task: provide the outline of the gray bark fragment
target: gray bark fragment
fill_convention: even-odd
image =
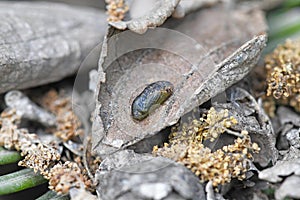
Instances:
[[[0,17],[1,21],[0,26],[0,93],[13,89],[18,89],[36,86],[59,80],[67,76],[74,74],[85,57],[102,39],[105,28],[105,14],[98,10],[90,8],[82,8],[55,3],[25,2],[6,2],[0,1]],[[94,66],[97,61],[94,60]]]

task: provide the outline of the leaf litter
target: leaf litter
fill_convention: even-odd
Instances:
[[[127,8],[124,1],[118,1],[120,9],[115,7],[116,1],[109,1],[108,14],[113,18],[104,41],[99,62],[98,79],[93,78],[96,104],[92,127],[92,145],[93,153],[84,150],[89,142],[82,143],[85,134],[80,119],[71,110],[70,99],[66,98],[61,99],[57,93],[51,90],[43,100],[35,103],[19,91],[11,91],[6,96],[7,109],[1,114],[1,132],[0,143],[7,148],[14,148],[21,151],[25,158],[20,164],[35,169],[50,179],[50,188],[63,193],[71,193],[74,198],[84,195],[92,195],[86,189],[95,188],[100,198],[105,199],[233,199],[266,199],[271,197],[264,192],[269,189],[276,189],[272,197],[279,200],[286,197],[300,198],[297,186],[300,182],[299,173],[300,124],[297,100],[297,67],[300,59],[296,56],[284,63],[275,63],[270,59],[288,54],[287,49],[296,44],[290,41],[286,43],[287,47],[278,47],[278,51],[266,59],[268,73],[264,80],[269,86],[269,90],[249,88],[248,78],[266,85],[249,73],[256,65],[260,55],[266,43],[266,26],[263,14],[257,6],[246,9],[242,6],[233,7],[228,14],[228,7],[216,1],[191,1],[195,6],[212,6],[198,11],[178,1],[169,1],[170,7],[161,6],[163,16],[154,20],[158,12],[153,12],[151,17],[146,15],[140,18],[122,22],[126,17]],[[143,34],[147,29],[163,24],[164,28],[172,28],[194,38],[192,49],[165,37],[161,41],[163,46],[181,50],[170,52],[151,46],[119,55],[110,39],[114,37],[120,39],[123,32],[115,28],[128,29]],[[155,111],[137,124],[133,123],[130,114],[130,106],[134,98],[150,83],[161,80],[175,83],[175,93]],[[42,143],[37,134],[29,134],[28,130],[19,127],[24,120],[35,121],[57,135],[52,137],[52,143]],[[270,96],[276,91],[289,100],[280,101],[256,95],[263,93]],[[270,102],[269,107],[273,114],[269,117],[264,110],[266,102]],[[287,87],[278,87],[280,81],[275,78],[284,78]],[[143,36],[155,38],[155,34],[151,35],[152,30],[148,30]],[[183,18],[179,20],[167,19],[171,15]],[[139,36],[130,32],[128,36],[139,40]],[[183,58],[179,56],[184,52],[191,55]],[[67,155],[62,155],[62,147],[67,151]],[[191,71],[189,79],[182,78]],[[193,63],[187,62],[186,58],[191,59]],[[160,66],[150,64],[159,62]],[[97,153],[101,158],[92,156]],[[276,64],[277,68],[268,67]],[[142,64],[148,67],[138,67]],[[290,72],[289,64],[293,66]],[[116,61],[111,59],[117,56]],[[92,174],[87,167],[91,168]]]

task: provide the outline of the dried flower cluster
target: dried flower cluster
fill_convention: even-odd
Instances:
[[[34,169],[35,172],[39,171],[43,176],[47,175],[48,170],[58,161],[60,160],[60,154],[57,148],[57,144],[43,144],[38,138],[36,134],[30,134],[27,129],[19,129],[18,125],[20,122],[20,118],[13,109],[9,109],[1,112],[0,123],[1,127],[0,132],[0,146],[4,146],[6,148],[11,149],[15,149],[21,152],[21,155],[26,157],[21,161],[20,161],[18,165],[28,167]]]
[[[273,95],[274,98],[278,99],[280,103],[286,104],[292,106],[298,111],[300,111],[300,40],[293,41],[291,40],[287,40],[286,43],[277,47],[272,54],[268,55],[265,59],[265,63],[267,71],[267,82],[268,86],[267,91],[267,96]]]
[[[164,156],[183,164],[198,176],[201,181],[212,181],[213,186],[230,182],[232,178],[244,179],[246,171],[248,170],[248,160],[252,158],[252,152],[256,153],[260,150],[256,143],[252,143],[247,131],[242,131],[239,138],[235,139],[233,144],[225,146],[221,149],[218,149],[214,152],[210,149],[202,144],[202,140],[209,139],[212,141],[222,133],[226,131],[233,125],[238,122],[235,118],[228,116],[228,110],[222,110],[218,112],[212,107],[208,112],[208,114],[199,120],[193,120],[193,122],[179,131],[171,134],[169,144],[165,144],[163,148],[154,147],[153,151],[154,155]]]
[[[39,172],[47,179],[49,179],[49,188],[54,190],[59,193],[67,193],[71,187],[77,187],[81,188],[83,186],[89,189],[93,188],[90,180],[89,180],[82,163],[81,159],[74,162],[67,161],[62,164],[60,152],[58,150],[58,145],[54,143],[46,144],[41,141],[36,134],[29,133],[27,129],[18,128],[20,121],[20,116],[17,115],[15,109],[7,109],[1,113],[0,120],[0,146],[3,146],[8,149],[15,149],[21,152],[21,156],[26,156],[18,164],[25,167],[32,168],[35,172]],[[95,159],[96,164],[99,164],[100,160]]]
[[[125,14],[129,9],[128,5],[123,1],[125,0],[105,0],[105,1],[107,5],[106,7],[108,16],[108,22],[115,22],[120,21],[124,18]]]
[[[57,123],[56,127],[53,131],[56,136],[60,138],[64,141],[66,141],[74,137],[79,135],[83,135],[83,131],[81,128],[81,123],[77,116],[75,114],[72,109],[72,104],[70,98],[66,97],[60,97],[56,91],[54,90],[50,90],[44,97],[42,102],[43,106],[50,110],[51,112],[55,114]]]
[[[182,129],[183,130],[179,132],[178,133],[176,129],[173,129],[171,136],[172,139],[176,139],[176,140],[181,138],[185,140],[188,138],[202,142],[203,140],[210,139],[210,141],[214,141],[214,139],[218,138],[220,134],[225,132],[226,131],[230,131],[227,129],[231,127],[236,124],[237,124],[237,120],[234,117],[230,116],[228,110],[224,109],[225,110],[216,111],[213,107],[209,110],[208,110],[207,114],[203,114],[203,117],[198,120],[193,120],[189,125],[185,124],[183,125]]]
[[[24,151],[22,151],[22,156],[23,154],[27,156],[17,164],[20,166],[24,166],[25,167],[34,169],[35,173],[39,171],[42,175],[46,177],[48,174],[49,169],[54,166],[56,162],[60,160],[60,155],[58,151],[55,147],[55,145],[38,143],[39,144],[32,144],[29,150],[24,154]]]
[[[68,161],[62,164],[60,163],[56,165],[52,168],[51,169],[48,174],[49,184],[49,189],[54,190],[59,193],[68,193],[69,189],[73,187],[80,188],[83,186],[87,188],[92,188],[92,182],[87,178],[88,177],[83,175],[82,171],[77,164],[78,163]]]
[[[88,151],[86,155],[86,159],[87,165],[89,169],[92,174],[95,174],[98,169],[101,162],[102,161],[100,157],[99,156],[95,156],[93,152]],[[86,176],[89,176],[88,172],[89,173],[83,164],[84,162],[82,157],[78,156],[74,158],[74,160],[80,168],[82,170],[82,174]]]

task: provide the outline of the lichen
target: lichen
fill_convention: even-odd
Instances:
[[[243,131],[239,134],[234,134],[240,136],[235,139],[233,144],[223,146],[222,149],[218,149],[213,151],[209,148],[204,146],[203,141],[208,139],[213,141],[225,132],[234,132],[229,130],[230,127],[237,123],[236,119],[228,114],[228,110],[224,110],[216,111],[213,107],[198,120],[194,120],[189,124],[184,126],[175,132],[171,133],[169,143],[165,143],[163,147],[160,148],[156,146],[153,149],[153,154],[157,156],[163,156],[174,160],[184,165],[197,175],[201,181],[212,181],[213,186],[230,182],[233,178],[237,178],[241,180],[245,178],[245,174],[248,170],[248,161],[253,158],[251,153],[258,153],[259,147],[256,143],[252,143],[247,131]]]
[[[300,39],[298,40],[287,40],[284,44],[280,45],[269,55],[265,56],[265,65],[267,72],[267,96],[273,96],[278,102],[282,104],[289,105],[299,112],[300,112]]]

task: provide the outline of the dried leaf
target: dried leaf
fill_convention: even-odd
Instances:
[[[121,33],[115,30],[111,29],[103,46],[101,58],[99,62],[99,77],[103,77],[103,71],[107,75],[98,82],[98,88],[96,92],[97,102],[93,130],[94,149],[100,154],[105,154],[119,148],[131,145],[143,139],[154,135],[165,127],[172,125],[184,114],[192,110],[195,106],[200,105],[242,78],[248,73],[257,61],[266,41],[266,35],[252,36],[262,33],[265,29],[264,19],[260,11],[246,12],[242,10],[235,10],[228,14],[224,9],[215,7],[188,16],[182,21],[171,21],[165,26],[171,26],[176,30],[188,34],[186,35],[166,29],[149,30],[145,35],[138,35],[127,31]],[[148,84],[159,80],[170,81],[175,87],[174,94],[158,109],[143,121],[137,122],[131,118],[131,105],[133,100]],[[248,23],[252,23],[254,28],[249,28]]]
[[[105,13],[91,8],[80,8],[63,4],[40,2],[22,2],[0,1],[0,17],[2,20],[0,27],[0,36],[1,40],[0,49],[1,54],[0,58],[1,62],[0,72],[1,76],[0,85],[0,93],[13,89],[18,89],[32,87],[59,80],[76,72],[81,62],[87,55],[101,40],[105,29]],[[94,67],[96,60],[90,62]]]
[[[155,0],[155,4],[153,8],[142,16],[137,18],[132,19],[128,21],[124,21],[110,22],[109,24],[118,29],[124,30],[127,28],[132,31],[141,34],[146,32],[149,27],[153,28],[157,26],[159,26],[164,23],[167,18],[172,14],[180,0]]]
[[[267,166],[270,162],[275,163],[278,157],[278,153],[275,147],[276,141],[276,137],[270,120],[261,107],[256,101],[254,97],[249,94],[246,90],[239,88],[231,88],[228,92],[231,103],[223,104],[219,103],[215,103],[214,106],[218,109],[229,109],[229,115],[237,119],[238,123],[232,128],[237,131],[247,130],[253,142],[257,143],[261,150],[260,150],[259,154],[254,154],[254,162],[260,163],[259,164],[264,167]],[[224,145],[232,140],[229,138],[223,138],[220,140],[218,140],[219,145],[213,144],[217,146]]]

